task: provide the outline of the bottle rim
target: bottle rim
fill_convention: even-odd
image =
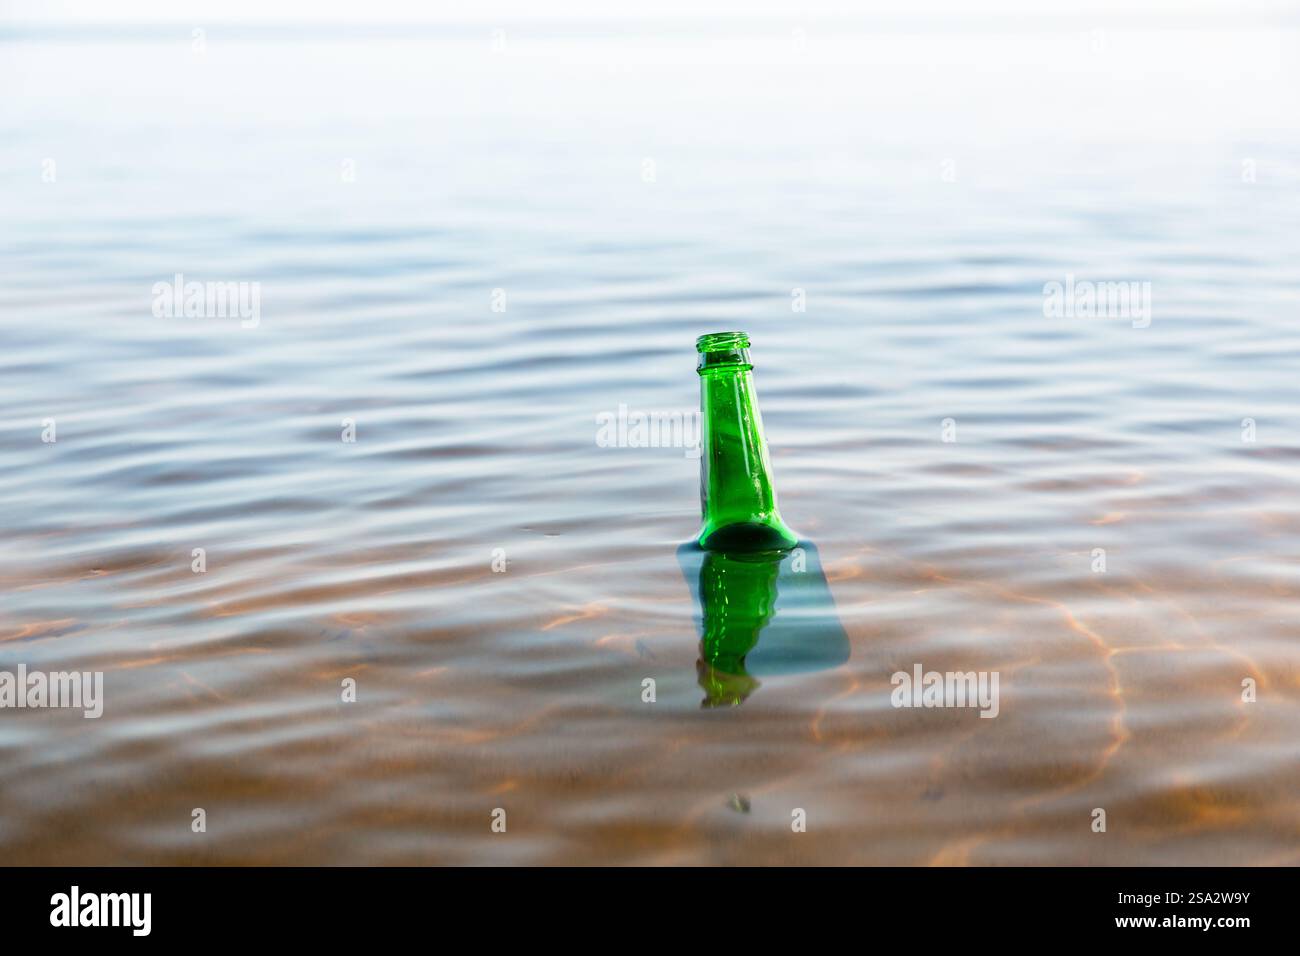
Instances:
[[[715,332],[699,336],[696,343],[698,353],[727,352],[748,349],[751,344],[747,333],[738,331],[730,332]]]

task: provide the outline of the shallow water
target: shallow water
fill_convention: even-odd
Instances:
[[[0,335],[0,669],[104,671],[104,717],[63,710],[0,710],[0,858],[12,863],[699,863],[1251,864],[1300,862],[1300,503],[1300,323],[1300,215],[1294,29],[1143,35],[1112,29],[1100,54],[1081,23],[987,36],[859,26],[796,37],[682,25],[641,39],[611,26],[512,27],[494,51],[489,29],[285,32],[210,28],[196,51],[188,27],[84,34],[12,30],[0,39]],[[695,603],[678,547],[698,529],[698,460],[682,447],[609,447],[597,440],[601,415],[697,408],[694,336],[747,329],[784,519],[817,547],[826,587],[801,624],[841,630],[848,644],[810,668],[776,668],[709,708]],[[1000,710],[894,708],[890,677],[914,668],[999,673]],[[152,315],[153,285],[180,273],[190,280],[259,282],[259,322]],[[1150,282],[1149,317],[1048,317],[1043,286],[1066,279]]]

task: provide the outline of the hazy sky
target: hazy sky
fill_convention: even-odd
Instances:
[[[1065,15],[1077,17],[1227,15],[1298,15],[1297,3],[1286,0],[979,0],[895,0],[891,2],[840,0],[746,0],[737,3],[720,0],[659,0],[622,5],[594,0],[479,0],[475,2],[416,2],[405,0],[209,0],[0,0],[0,10],[6,19],[25,20],[103,22],[125,20],[207,22],[239,20],[303,21],[478,21],[508,18],[532,20],[588,17],[602,19],[636,19],[660,17],[806,20],[820,16],[923,16],[933,14],[957,15],[965,19],[987,14]]]

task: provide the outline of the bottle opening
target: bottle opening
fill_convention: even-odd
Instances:
[[[749,348],[751,343],[746,332],[716,332],[703,335],[698,338],[696,343],[697,351],[701,353],[724,352],[736,351]]]
[[[718,332],[700,336],[697,340],[696,346],[699,353],[698,371],[702,374],[706,371],[721,369],[731,370],[752,368],[748,351],[750,343],[746,332]]]

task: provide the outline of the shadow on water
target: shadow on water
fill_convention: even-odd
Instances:
[[[789,552],[735,553],[705,551],[692,541],[679,547],[677,556],[697,607],[696,625],[701,638],[701,656],[697,663],[698,680],[705,694],[701,707],[739,706],[760,686],[760,677],[824,670],[840,666],[849,659],[851,645],[839,620],[816,546],[805,541]]]

